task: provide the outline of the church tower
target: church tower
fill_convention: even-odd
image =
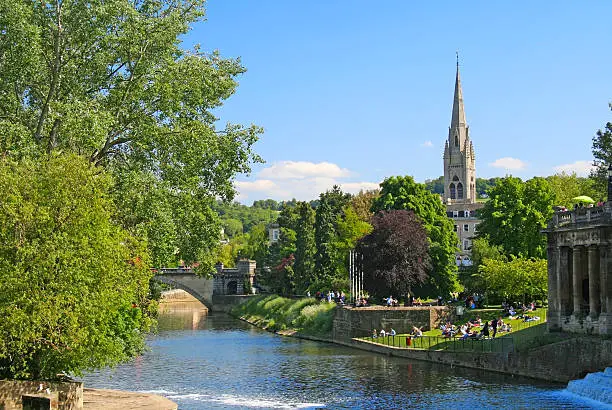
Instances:
[[[466,122],[459,69],[459,63],[457,59],[456,78],[451,123],[449,129],[448,138],[445,143],[444,156],[444,201],[447,205],[456,204],[474,204],[476,201],[476,190],[475,159],[474,149],[469,134],[469,128]]]

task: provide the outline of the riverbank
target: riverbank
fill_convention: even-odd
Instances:
[[[164,397],[155,394],[102,389],[83,388],[83,409],[86,410],[173,410],[178,410],[178,405],[172,401]]]
[[[563,383],[582,377],[587,373],[599,371],[612,365],[612,340],[591,336],[572,335],[566,339],[551,343],[533,343],[533,347],[519,351],[497,352],[467,351],[452,351],[431,349],[403,348],[385,345],[352,337],[336,337],[352,333],[352,329],[337,329],[350,323],[345,317],[353,309],[322,303],[327,307],[325,315],[319,319],[328,323],[329,332],[321,333],[314,333],[308,328],[291,327],[291,324],[301,324],[299,308],[302,303],[309,307],[312,302],[268,296],[252,301],[252,306],[243,306],[233,310],[232,314],[236,317],[258,327],[281,335],[337,344],[375,353],[443,364],[478,369],[553,382]],[[411,315],[418,319],[425,314],[415,309],[382,308],[378,309],[358,309],[359,320],[368,323],[389,321],[397,324],[401,321],[410,321]],[[331,316],[331,325],[328,322]]]

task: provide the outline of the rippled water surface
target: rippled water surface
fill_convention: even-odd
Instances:
[[[156,392],[178,403],[180,409],[328,408],[333,409],[361,408],[365,409],[450,408],[458,409],[477,408],[537,409],[570,408],[596,408],[562,391],[564,386],[544,384],[533,380],[372,354],[334,345],[276,336],[224,315],[207,315],[190,304],[161,313],[159,332],[148,339],[150,351],[128,364],[115,369],[88,374],[83,379],[87,387]]]

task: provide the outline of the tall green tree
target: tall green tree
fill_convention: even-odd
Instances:
[[[298,202],[296,206],[297,217],[296,232],[296,244],[294,270],[295,274],[296,292],[301,294],[307,290],[310,285],[314,282],[316,245],[315,244],[315,234],[314,230],[315,216],[315,212],[308,202]]]
[[[339,279],[334,287],[335,288],[345,289],[349,288],[349,281],[348,266],[349,252],[355,248],[359,240],[371,232],[373,228],[371,224],[362,220],[350,204],[344,208],[343,214],[338,216],[336,223],[337,229],[337,234],[334,240],[335,256],[334,264],[339,274]]]
[[[261,131],[259,127],[228,124],[219,130],[213,111],[235,92],[238,76],[245,71],[239,60],[222,58],[217,52],[207,53],[197,47],[189,51],[182,49],[180,39],[188,32],[190,25],[204,18],[204,0],[156,1],[136,1],[116,0],[85,2],[70,0],[32,2],[27,0],[1,0],[0,5],[0,142],[0,152],[13,158],[36,157],[52,152],[73,152],[88,156],[91,162],[113,172],[116,184],[109,192],[117,199],[139,197],[143,190],[152,191],[144,203],[160,197],[164,201],[151,212],[137,202],[126,201],[119,210],[118,220],[133,233],[146,236],[154,261],[165,264],[171,256],[189,263],[198,261],[203,270],[212,269],[219,237],[219,221],[211,208],[215,198],[229,200],[234,196],[233,180],[237,172],[249,172],[251,162],[261,160],[251,149]]]
[[[494,297],[507,300],[511,302],[519,302],[526,303],[537,300],[545,300],[548,288],[548,281],[547,261],[543,259],[527,258],[514,258],[509,261],[491,259],[485,259],[479,270],[479,274],[484,282],[488,293]]]
[[[555,197],[554,205],[559,206],[564,206],[570,209],[573,204],[572,198],[583,195],[592,197],[596,200],[604,198],[599,194],[595,188],[593,179],[589,178],[578,177],[576,173],[566,174],[568,173],[558,173],[554,175],[546,177],[546,179]]]
[[[337,224],[338,218],[342,215],[344,207],[350,202],[350,194],[343,193],[338,186],[334,186],[332,189],[320,194],[319,201],[315,214],[315,237],[316,251],[315,262],[316,278],[322,288],[332,286],[333,282],[339,277],[340,273],[336,261],[336,252],[335,241],[337,234]]]
[[[552,215],[555,196],[548,183],[544,178],[536,177],[524,182],[520,178],[512,177],[505,177],[496,184],[489,192],[489,199],[480,211],[480,218],[482,222],[478,225],[478,236],[487,238],[491,245],[502,247],[506,255],[541,258],[546,258],[546,238],[540,231],[545,228]]]
[[[372,211],[372,205],[374,201],[379,195],[379,190],[371,190],[365,191],[361,190],[360,192],[352,197],[350,201],[350,205],[360,220],[369,223],[371,218],[374,214]]]
[[[386,179],[381,184],[381,190],[379,198],[374,201],[373,210],[377,211],[386,210],[411,210],[420,218],[427,232],[430,241],[429,252],[431,263],[431,268],[428,279],[423,286],[417,290],[422,296],[445,295],[458,289],[457,268],[455,261],[455,254],[458,240],[453,228],[453,222],[447,217],[445,208],[441,201],[439,196],[428,191],[424,184],[416,183],[411,176],[395,176]]]
[[[52,155],[33,160],[14,161],[7,158],[0,159],[0,191],[4,194],[0,206],[0,316],[0,378],[55,379],[58,373],[79,374],[85,370],[119,363],[141,352],[144,347],[143,337],[151,322],[148,314],[154,307],[147,298],[149,280],[151,276],[146,250],[138,240],[112,222],[112,215],[116,210],[108,194],[113,182],[108,175],[93,167],[86,159],[73,155]]]
[[[607,197],[607,183],[608,179],[607,174],[608,167],[612,164],[612,122],[607,122],[604,128],[597,131],[595,136],[592,139],[592,151],[594,159],[594,163],[595,169],[591,171],[590,176],[594,183],[594,188],[601,198],[607,198],[607,202],[612,199]],[[612,102],[609,105],[612,110]]]

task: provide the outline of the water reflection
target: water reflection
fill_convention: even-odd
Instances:
[[[208,315],[208,309],[198,301],[192,302],[183,302],[161,303],[160,306],[158,321],[158,328],[165,331],[174,330],[193,329],[191,330],[203,329],[205,325],[205,320],[202,320]]]
[[[158,333],[149,338],[150,351],[133,362],[112,371],[103,371],[87,375],[84,380],[87,386],[143,391],[155,391],[177,402],[180,409],[254,408],[370,408],[374,409],[467,407],[474,408],[565,408],[588,408],[587,404],[561,393],[563,387],[509,376],[373,354],[334,345],[276,336],[224,315],[197,313],[182,306],[174,306],[160,314]]]

